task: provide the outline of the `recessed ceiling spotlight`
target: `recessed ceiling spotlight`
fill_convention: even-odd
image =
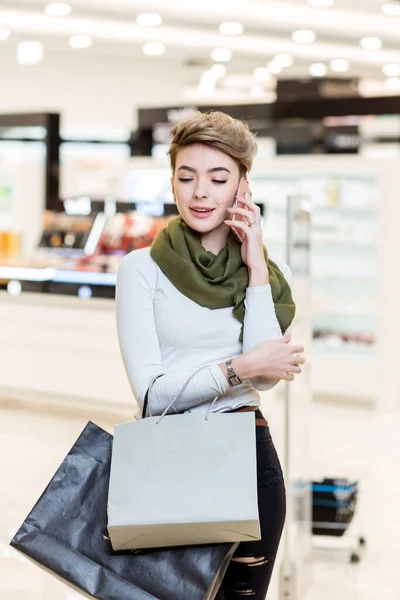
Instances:
[[[392,16],[400,16],[400,4],[390,3],[386,3],[388,4],[383,5],[382,10],[385,15]]]
[[[400,76],[400,64],[387,64],[382,67],[382,70],[385,75],[389,77],[396,77]]]
[[[6,28],[0,27],[0,41],[3,41],[9,38],[11,34],[10,30]]]
[[[224,22],[220,24],[219,29],[220,33],[226,35],[239,35],[243,33],[244,29],[244,27],[242,23],[238,22]]]
[[[342,73],[346,72],[349,70],[350,66],[349,61],[345,59],[335,59],[330,62],[330,69],[335,72]]]
[[[165,53],[165,46],[163,43],[159,42],[148,42],[143,45],[143,53],[150,56],[159,56]]]
[[[294,61],[293,57],[289,54],[279,54],[274,57],[273,62],[283,67],[289,67],[293,65]]]
[[[276,75],[278,75],[282,73],[283,67],[278,63],[274,61],[271,61],[267,66],[269,73]]]
[[[270,80],[271,78],[271,74],[268,68],[265,67],[255,68],[253,75],[254,80],[257,82],[265,82]]]
[[[232,59],[232,53],[230,49],[226,48],[216,48],[212,50],[211,55],[212,60],[216,62],[226,62]]]
[[[318,7],[329,7],[333,5],[333,0],[308,0],[308,2],[311,6]]]
[[[321,63],[314,63],[310,65],[309,70],[310,75],[314,76],[315,77],[323,77],[327,74],[328,70],[327,66],[325,64]]]
[[[386,80],[387,87],[388,86],[390,89],[395,90],[400,90],[400,77],[391,77]]]
[[[44,54],[43,44],[38,41],[24,41],[19,43],[16,49],[17,61],[19,65],[36,65],[42,62]]]
[[[155,13],[142,13],[138,15],[136,19],[136,23],[141,26],[147,27],[151,27],[158,26],[162,24],[162,18],[159,14]]]
[[[71,5],[61,2],[54,2],[46,5],[45,9],[45,13],[49,16],[57,17],[68,16],[72,10]]]
[[[378,50],[382,48],[382,41],[381,39],[377,37],[372,36],[370,37],[365,37],[360,40],[360,45],[363,49],[370,50]]]
[[[210,69],[218,79],[225,76],[227,71],[227,67],[225,65],[218,63],[214,63],[211,67]]]
[[[316,35],[314,31],[305,29],[306,30],[298,30],[293,33],[292,36],[293,41],[303,44],[309,44],[315,42],[316,38]]]
[[[93,44],[93,40],[90,36],[86,35],[78,34],[80,35],[75,35],[70,38],[69,41],[70,46],[75,49],[84,49],[88,48]]]

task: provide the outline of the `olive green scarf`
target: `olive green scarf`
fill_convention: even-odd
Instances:
[[[245,310],[244,303],[245,295],[249,280],[248,268],[241,258],[240,245],[233,233],[229,233],[227,243],[216,256],[201,245],[201,234],[189,227],[179,216],[170,220],[166,228],[159,231],[150,248],[150,255],[172,283],[180,292],[201,306],[211,309],[223,308],[233,306],[233,316],[242,323],[239,341],[243,341],[243,326]],[[292,298],[290,287],[276,264],[268,258],[267,250],[264,245],[264,253],[268,268],[271,287],[277,318],[283,333],[288,329],[295,315],[295,305]]]

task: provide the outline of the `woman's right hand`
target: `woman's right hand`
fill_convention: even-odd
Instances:
[[[246,353],[252,370],[256,376],[274,380],[285,380],[292,381],[295,375],[302,372],[301,366],[306,362],[303,355],[304,347],[297,345],[290,344],[291,334],[287,334],[281,338],[276,340],[270,340],[262,343]]]

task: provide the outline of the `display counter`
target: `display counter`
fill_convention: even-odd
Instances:
[[[135,412],[136,406],[124,369],[118,344],[115,317],[115,301],[106,299],[83,299],[50,294],[23,293],[14,297],[3,291],[0,295],[0,396],[4,399],[30,400],[41,403],[54,402],[82,407],[94,405],[107,410]]]

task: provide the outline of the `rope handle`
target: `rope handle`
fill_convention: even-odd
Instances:
[[[192,379],[200,370],[204,369],[206,365],[202,365],[193,371],[185,382],[181,389],[178,393],[169,404],[155,424],[159,424],[164,418],[173,404],[178,399]],[[147,409],[149,405],[149,399],[151,390],[156,380],[160,377],[164,375],[164,373],[154,376],[151,380],[145,396],[144,404],[142,414],[142,418],[146,418]],[[214,399],[208,410],[206,414],[205,420],[208,420],[211,411],[215,403],[219,396],[218,394]]]

